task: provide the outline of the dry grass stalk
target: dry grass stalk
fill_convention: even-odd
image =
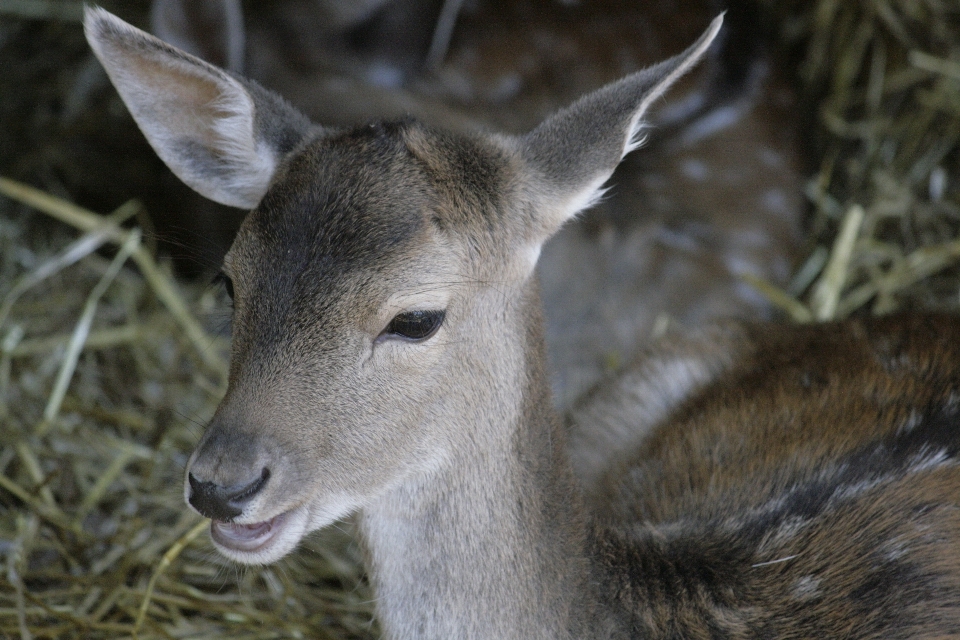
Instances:
[[[222,371],[225,367],[224,361],[212,347],[210,338],[188,310],[171,279],[160,270],[150,254],[141,247],[134,247],[131,255],[157,297],[163,302],[175,319],[179,322],[188,338],[193,342],[203,362],[214,371]],[[127,243],[134,232],[123,230],[115,224],[77,206],[6,178],[0,177],[0,193],[18,200],[83,231],[105,233],[109,239],[122,246]]]
[[[224,296],[208,286],[177,283],[142,244],[139,230],[117,226],[139,208],[132,202],[106,218],[9,180],[0,179],[1,192],[68,224],[53,229],[10,199],[0,197],[0,254],[19,256],[0,270],[0,567],[0,638],[162,638],[195,637],[357,638],[373,636],[369,599],[362,584],[357,555],[340,530],[329,531],[288,562],[261,571],[239,570],[218,559],[202,534],[207,525],[182,507],[181,475],[186,456],[222,394],[226,375],[225,338],[216,334],[215,322],[226,317]]]
[[[337,528],[323,534],[291,561],[257,571],[224,566],[211,550],[197,518],[184,510],[180,490],[182,465],[222,393],[225,377],[225,341],[215,326],[224,316],[222,296],[206,287],[178,283],[120,221],[138,210],[134,202],[105,217],[1,178],[0,191],[67,224],[51,230],[19,204],[0,199],[0,638],[374,638],[368,590],[361,584],[357,555]],[[804,37],[803,83],[817,98],[821,169],[808,190],[816,211],[816,246],[786,292],[759,281],[756,285],[797,321],[841,317],[862,311],[885,312],[915,304],[957,308],[960,206],[960,11],[944,0],[820,0],[815,3],[777,3],[796,10],[783,24]],[[68,3],[0,0],[0,11],[56,11]],[[122,268],[127,253],[137,269]]]
[[[804,24],[805,60],[801,70],[803,83],[818,109],[821,170],[811,183],[809,194],[815,208],[814,228],[818,241],[807,267],[799,272],[788,294],[762,282],[757,287],[796,321],[842,318],[860,311],[881,314],[919,306],[957,310],[960,305],[960,275],[957,238],[960,234],[960,8],[953,2],[901,0],[820,0],[812,10],[804,3],[790,4],[795,12],[784,24]],[[821,260],[829,248],[829,260]]]

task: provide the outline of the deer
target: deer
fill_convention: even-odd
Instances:
[[[308,533],[354,515],[385,638],[936,638],[960,634],[960,429],[960,324],[952,315],[920,314],[797,326],[725,321],[651,343],[635,362],[588,394],[563,421],[552,405],[545,369],[541,311],[534,270],[543,243],[568,220],[597,201],[617,163],[643,141],[645,112],[698,61],[721,29],[722,15],[683,53],[582,97],[526,134],[450,133],[405,118],[337,129],[315,125],[271,92],[171,47],[98,8],[87,8],[84,27],[91,46],[155,151],[185,183],[209,199],[250,210],[222,265],[222,280],[234,304],[228,389],[187,464],[183,494],[189,507],[210,520],[210,536],[219,553],[239,563],[260,566],[289,554]]]
[[[770,318],[773,306],[742,280],[745,273],[785,288],[799,259],[806,178],[794,129],[796,119],[785,69],[779,69],[765,43],[762,14],[754,2],[682,2],[672,7],[609,5],[606,13],[554,3],[544,4],[533,24],[517,25],[509,10],[479,9],[485,20],[466,17],[459,39],[440,73],[422,70],[399,88],[372,87],[360,52],[351,50],[355,63],[341,67],[330,59],[331,37],[354,23],[332,14],[337,2],[282,0],[258,5],[245,16],[238,0],[153,0],[149,30],[171,45],[273,89],[316,123],[351,126],[358,122],[412,115],[428,126],[471,131],[481,125],[502,132],[524,132],[571,98],[598,88],[637,64],[639,69],[673,52],[666,43],[683,40],[709,23],[710,5],[729,4],[722,32],[696,71],[645,117],[648,134],[643,154],[631,154],[620,164],[602,201],[547,242],[537,264],[553,401],[563,411],[607,372],[619,367],[645,342],[668,326],[696,325],[714,317]],[[191,247],[202,237],[205,263],[218,267],[244,214],[228,212],[198,198],[154,219],[159,234]],[[364,19],[380,0],[337,6]],[[394,69],[410,65],[414,50],[394,47]],[[572,57],[580,70],[565,76],[563,60]],[[510,100],[493,88],[510,85],[516,79]],[[375,47],[381,50],[400,43],[387,37]],[[543,42],[568,42],[561,53]],[[596,19],[607,25],[599,39]],[[434,22],[426,20],[419,25],[428,32]],[[411,2],[391,2],[396,11]],[[558,74],[562,87],[550,86]]]

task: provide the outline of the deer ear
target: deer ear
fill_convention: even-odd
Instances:
[[[312,126],[308,120],[275,94],[236,77],[135,28],[102,9],[86,7],[84,25],[87,39],[146,138],[160,157],[177,176],[200,194],[219,203],[247,209],[254,208],[267,190],[281,158],[294,148]]]
[[[626,77],[583,97],[573,104],[550,117],[519,141],[519,151],[532,175],[532,190],[538,199],[537,208],[544,218],[540,221],[547,235],[554,233],[562,223],[580,211],[594,204],[603,194],[602,186],[625,155],[643,143],[644,115],[652,103],[701,59],[720,30],[724,17],[720,14],[697,41],[684,52],[652,67]]]

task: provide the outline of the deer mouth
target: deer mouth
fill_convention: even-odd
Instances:
[[[262,565],[274,562],[293,550],[306,534],[329,524],[351,512],[356,501],[345,500],[324,508],[311,508],[311,504],[302,504],[289,509],[267,520],[250,523],[239,523],[213,519],[210,525],[210,537],[219,552],[233,561],[247,565]]]
[[[255,552],[265,548],[283,528],[287,513],[282,513],[266,521],[248,524],[242,524],[213,520],[211,524],[211,536],[216,544],[236,552],[249,553]]]

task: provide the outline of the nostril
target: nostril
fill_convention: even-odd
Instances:
[[[233,495],[227,497],[231,504],[242,505],[248,501],[262,489],[270,477],[270,469],[264,468],[261,473],[260,477],[238,491]]]
[[[191,491],[189,502],[201,514],[214,520],[229,521],[241,514],[245,505],[258,493],[263,489],[271,475],[269,469],[263,468],[259,477],[248,483],[239,483],[229,486],[223,486],[211,481],[200,480],[191,473],[187,474]]]

